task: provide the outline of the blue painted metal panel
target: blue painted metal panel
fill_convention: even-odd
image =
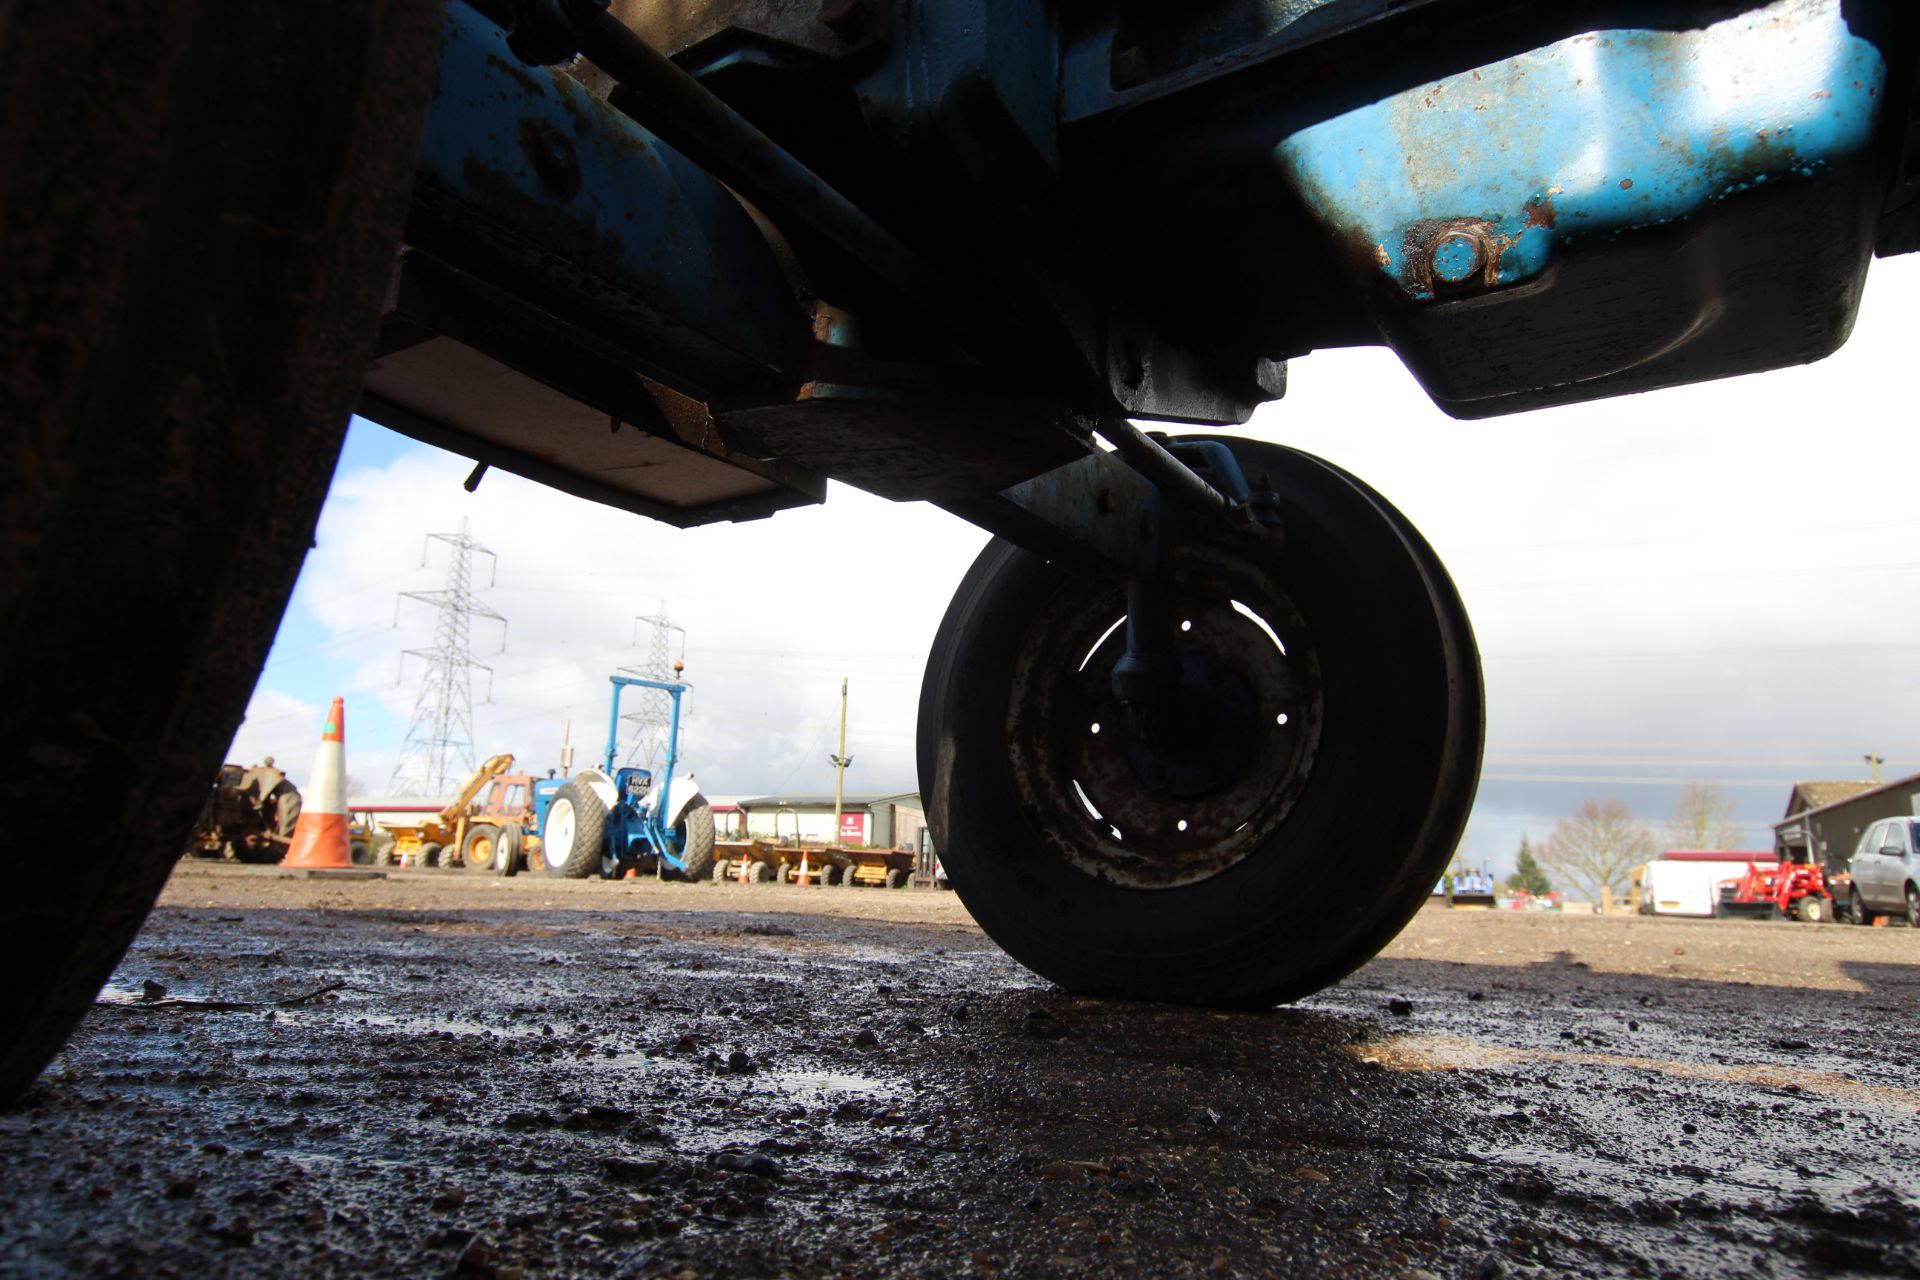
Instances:
[[[438,65],[439,83],[427,116],[417,179],[472,207],[477,217],[520,236],[548,256],[580,268],[660,313],[672,324],[771,370],[791,366],[806,337],[808,320],[767,241],[745,209],[721,184],[561,71],[521,66],[496,26],[466,5],[449,5]],[[485,262],[458,264],[484,272]]]
[[[1302,130],[1279,143],[1275,157],[1316,216],[1409,297],[1424,299],[1507,286],[1539,276],[1563,248],[1701,215],[1732,194],[1818,172],[1869,144],[1883,97],[1887,67],[1878,49],[1849,31],[1838,0],[1783,0],[1695,31],[1611,30],[1575,37],[1401,94]]]

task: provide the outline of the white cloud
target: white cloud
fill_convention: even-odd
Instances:
[[[321,721],[326,708],[312,700],[267,687],[255,689],[248,705],[245,716],[226,757],[229,762],[254,763],[270,755],[275,757],[277,765],[297,778],[305,775],[319,737]]]

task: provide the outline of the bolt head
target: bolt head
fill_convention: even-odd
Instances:
[[[1485,248],[1481,238],[1465,231],[1455,230],[1444,234],[1435,241],[1430,250],[1430,265],[1435,282],[1451,285],[1468,284],[1485,266]]]

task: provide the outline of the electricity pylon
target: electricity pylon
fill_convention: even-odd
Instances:
[[[636,687],[630,693],[639,695],[621,719],[632,744],[625,762],[657,772],[663,761],[671,720],[671,695],[663,691]],[[655,614],[635,618],[633,647],[641,647],[641,628],[649,628],[645,657],[641,662],[620,668],[619,673],[652,680],[669,681],[675,678],[673,666],[676,656],[684,663],[687,632],[669,617],[664,599]],[[683,710],[682,723],[683,741],[686,727],[686,714]]]
[[[472,657],[471,628],[474,618],[501,622],[501,650],[505,647],[507,618],[474,598],[473,559],[483,555],[491,558],[490,587],[497,571],[497,556],[471,537],[465,518],[458,533],[427,534],[421,567],[427,564],[432,544],[437,540],[452,548],[443,590],[403,592],[396,599],[395,626],[403,603],[412,600],[434,606],[437,616],[432,647],[403,650],[396,682],[403,677],[407,658],[416,656],[426,662],[409,728],[389,785],[394,794],[440,797],[455,789],[475,768],[472,720],[472,671],[479,670],[487,674],[487,697],[490,701],[492,669]]]

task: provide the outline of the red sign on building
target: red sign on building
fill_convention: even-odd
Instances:
[[[839,844],[861,844],[866,842],[866,822],[868,815],[864,813],[843,812],[840,819]]]

